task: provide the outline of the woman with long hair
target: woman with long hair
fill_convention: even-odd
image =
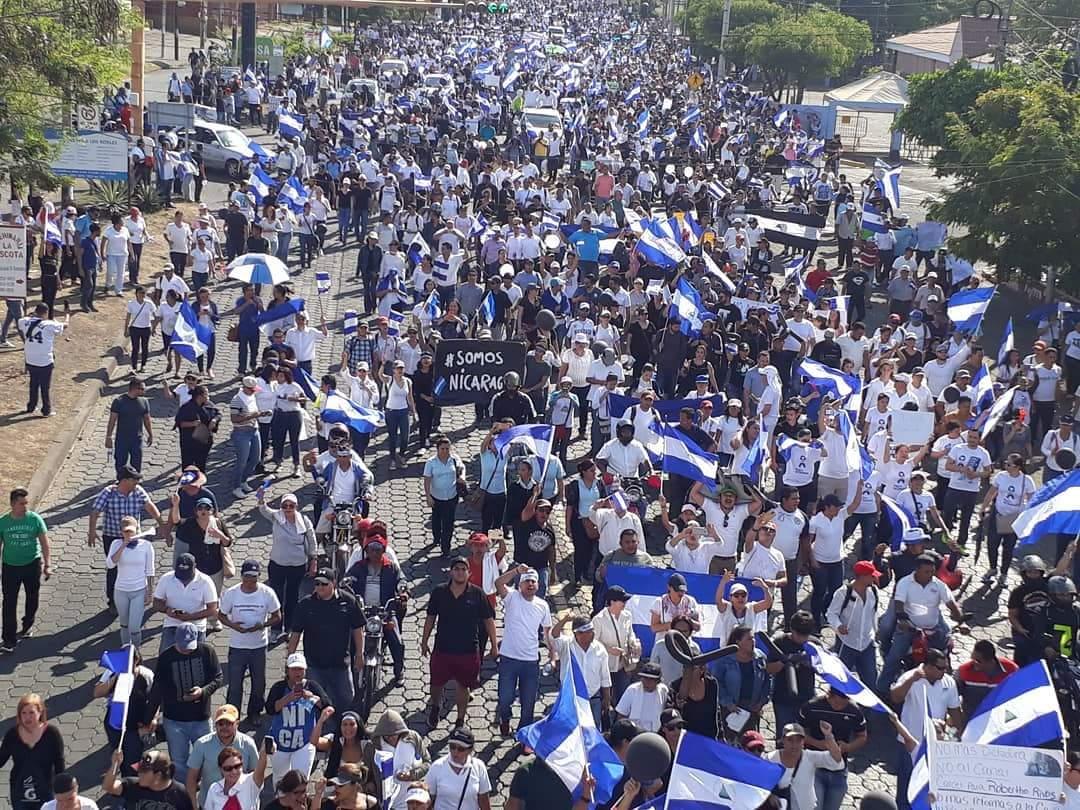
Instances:
[[[243,766],[243,753],[229,745],[219,751],[216,761],[223,778],[210,786],[203,805],[203,810],[260,810],[260,792],[265,781],[268,762],[268,752],[265,742],[260,749],[260,755],[254,772],[245,774]]]
[[[277,466],[282,464],[286,437],[289,441],[293,465],[291,477],[299,478],[300,447],[299,446],[303,415],[302,410],[307,400],[303,389],[294,382],[292,371],[286,368],[279,368],[276,373],[277,383],[274,411],[271,424],[273,448],[272,462]]]
[[[10,760],[12,764],[9,786],[11,807],[15,810],[38,810],[53,797],[52,781],[55,775],[65,770],[63,738],[58,728],[48,723],[46,706],[37,693],[29,693],[21,697],[17,705],[15,724],[0,741],[0,769]]]
[[[761,425],[755,417],[747,420],[741,432],[731,441],[731,445],[734,450],[734,456],[731,466],[732,471],[741,471],[749,455],[750,451],[761,432]],[[759,465],[757,480],[749,481],[756,486],[760,486],[761,469],[764,465]]]
[[[732,398],[726,402],[723,415],[718,419],[719,435],[717,442],[717,450],[720,467],[731,470],[736,449],[734,442],[744,430],[747,421],[743,413],[742,401],[737,398]]]

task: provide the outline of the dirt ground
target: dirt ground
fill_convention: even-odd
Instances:
[[[50,418],[25,414],[29,381],[24,370],[22,342],[15,328],[9,329],[9,339],[16,348],[0,350],[0,445],[10,449],[0,456],[0,491],[27,484],[54,442],[59,442],[77,426],[72,424],[77,405],[87,386],[103,378],[103,367],[121,344],[124,308],[132,296],[128,290],[125,298],[99,296],[94,300],[99,312],[82,313],[79,307],[79,287],[65,283],[57,297],[56,318],[62,321],[64,301],[70,304],[71,325],[55,346],[56,363],[51,390],[54,415]],[[147,216],[148,230],[155,240],[145,245],[141,263],[140,283],[150,286],[169,258],[163,232],[175,211],[164,210]],[[40,300],[40,275],[36,261],[31,267],[29,308]],[[197,205],[179,202],[176,209],[184,211],[186,220],[192,223],[197,213]],[[157,337],[151,343],[152,351],[161,348]],[[104,281],[104,270],[99,270],[99,291]],[[107,402],[102,400],[99,407],[107,408]]]

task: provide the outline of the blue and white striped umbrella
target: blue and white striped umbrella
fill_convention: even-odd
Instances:
[[[249,253],[238,256],[227,266],[228,271],[228,277],[248,283],[263,284],[277,284],[289,282],[289,271],[287,265],[274,256],[260,253]]]

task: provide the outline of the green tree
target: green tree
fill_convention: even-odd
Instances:
[[[932,161],[938,175],[955,177],[955,185],[928,208],[930,218],[960,226],[961,235],[951,240],[951,246],[962,256],[995,264],[1001,274],[1016,270],[1038,280],[1047,269],[1057,270],[1060,284],[1072,290],[1080,289],[1080,129],[1080,98],[1050,81],[1020,86],[999,87],[981,94],[967,115],[949,114],[946,130],[946,149]]]
[[[787,11],[774,21],[747,26],[746,59],[760,66],[765,76],[764,89],[778,99],[784,88],[794,88],[796,101],[800,101],[805,88],[811,81],[838,76],[853,65],[856,59],[869,53],[873,46],[870,29],[866,23],[844,14],[817,6],[800,11]]]
[[[753,25],[771,23],[783,14],[783,8],[772,0],[733,0],[729,24],[729,32],[725,47],[727,61],[733,65],[745,65],[745,60],[746,28]],[[710,59],[720,54],[723,11],[725,0],[696,0],[688,5],[685,16],[689,35],[703,57]]]
[[[13,187],[32,184],[41,188],[55,188],[58,181],[47,168],[52,148],[45,138],[45,129],[63,124],[64,109],[73,109],[72,105],[100,103],[103,87],[120,84],[129,73],[128,35],[136,19],[121,0],[75,0],[58,4],[55,0],[24,0],[17,4],[7,3],[0,15],[0,178],[7,178]]]

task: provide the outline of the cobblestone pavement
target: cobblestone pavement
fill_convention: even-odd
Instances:
[[[109,755],[103,729],[105,702],[92,700],[92,688],[100,673],[98,662],[102,651],[119,646],[118,626],[103,606],[104,563],[101,548],[87,548],[86,531],[90,500],[112,476],[112,456],[103,446],[109,400],[126,389],[125,377],[118,375],[55,478],[44,504],[32,505],[45,514],[54,548],[54,578],[44,586],[36,636],[19,644],[15,654],[0,659],[0,683],[7,697],[6,728],[18,697],[31,690],[46,696],[50,719],[63,729],[68,764],[90,795],[96,796]],[[428,736],[434,757],[444,753],[449,721],[431,731],[423,718],[428,668],[417,652],[423,611],[431,586],[446,579],[446,562],[430,544],[419,472],[428,451],[415,452],[406,471],[389,472],[381,436],[369,456],[378,482],[375,514],[387,521],[415,599],[403,630],[408,654],[405,686],[384,694],[372,717],[388,706],[401,711],[410,725]],[[256,512],[253,497],[234,503],[227,480],[233,461],[226,418],[210,457],[209,481],[238,537],[235,559],[268,559],[269,528]],[[145,453],[143,482],[161,508],[165,506],[178,469],[178,444],[170,425],[175,406],[162,395],[163,357],[151,359],[149,385],[156,441]],[[485,663],[483,686],[474,697],[470,723],[478,741],[477,752],[487,763],[495,785],[493,805],[503,807],[518,751],[509,741],[501,740],[489,724],[495,712],[496,684],[491,663]],[[345,308],[359,308],[358,283],[351,280],[357,251],[337,249],[336,240],[329,254],[317,261],[318,268],[330,270],[334,287],[322,300],[333,339],[321,343],[316,369],[322,372],[341,355],[340,317]],[[848,807],[869,789],[893,787],[894,735],[875,718],[870,745],[852,760]],[[962,595],[966,606],[979,616],[975,637],[999,638],[1005,630],[1001,591],[969,586]],[[471,407],[446,410],[442,424],[475,479],[479,437]],[[221,340],[211,388],[214,401],[224,406],[235,392],[235,345]],[[557,610],[587,605],[587,594],[556,585],[551,598]],[[307,299],[309,311],[317,315],[320,306],[314,291],[314,271],[308,270],[294,279],[298,295]],[[231,306],[240,285],[230,282],[218,284],[214,294],[219,306]],[[455,540],[463,544],[476,516],[461,508]],[[278,677],[283,668],[283,646],[271,651],[268,678]],[[151,618],[146,654],[156,651],[161,616]],[[558,685],[549,677],[542,682],[543,704],[550,705]],[[287,478],[274,483],[271,496],[279,496],[299,483]],[[226,633],[210,636],[224,664],[226,656]],[[159,575],[170,569],[171,553],[159,553]],[[8,779],[0,779],[0,807],[7,803]],[[662,539],[654,533],[649,542],[653,553],[662,553]],[[965,656],[972,640],[960,638],[958,656]],[[569,544],[562,538],[559,560],[568,559]],[[311,486],[305,486],[301,500],[310,505]],[[215,696],[216,704],[224,701],[224,689]]]

